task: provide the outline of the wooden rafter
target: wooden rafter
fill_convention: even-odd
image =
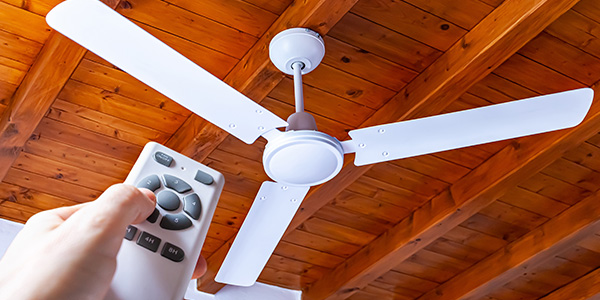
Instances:
[[[519,239],[504,247],[450,280],[419,298],[420,300],[445,298],[452,299],[482,299],[497,288],[506,284],[522,274],[542,265],[600,229],[600,199],[597,193],[581,201],[554,218]],[[572,296],[560,299],[573,299]]]
[[[27,74],[13,96],[9,104],[0,119],[0,180],[4,178],[25,144],[48,110],[85,54],[87,50],[65,37],[56,32],[52,32],[40,52]],[[119,0],[102,0],[114,9],[118,4]]]
[[[596,299],[600,293],[600,269],[597,269],[580,278],[575,281],[568,284],[546,296],[540,299],[545,300],[552,300],[575,299]]]
[[[290,5],[242,58],[225,78],[224,82],[236,89],[250,98],[260,103],[280,81],[284,78],[284,74],[280,71],[270,62],[268,50],[270,41],[277,33],[292,27],[303,27],[310,28],[324,35],[350,10],[357,0],[328,1],[324,0],[313,1],[297,1]],[[227,137],[227,133],[193,113],[167,142],[167,146],[201,162]]]
[[[596,98],[591,109],[583,123],[574,128],[515,140],[482,164],[383,234],[314,284],[308,287],[303,294],[304,299],[344,299],[391,269],[469,218],[494,201],[509,189],[525,179],[538,172],[558,158],[568,149],[579,144],[596,133],[600,122],[600,107],[599,98]]]
[[[458,42],[449,49],[428,68],[411,82],[391,100],[359,127],[404,120],[438,114],[447,106],[466,92],[470,86],[489,74],[561,15],[571,8],[579,0],[537,0],[535,1],[507,1],[492,12]],[[356,168],[350,160],[346,160],[341,172],[329,182],[311,190],[284,235],[290,233],[343,190],[367,172],[371,166]],[[209,269],[207,281],[211,282],[234,239],[227,242],[208,259]],[[331,283],[323,282],[322,285],[333,287]],[[211,284],[205,281],[202,286]]]
[[[226,77],[224,81],[249,97],[259,102],[284,78],[283,74],[270,63],[268,52],[269,44],[274,35],[288,28],[295,27],[305,27],[310,28],[324,35],[350,10],[357,0],[330,1],[324,0],[317,1],[298,1],[288,7]],[[197,160],[202,161],[225,139],[227,133],[197,116],[192,114],[168,142],[168,146]],[[224,286],[213,280],[231,245],[232,239],[222,246],[208,258],[208,271],[198,282],[198,287],[202,292],[215,293]]]

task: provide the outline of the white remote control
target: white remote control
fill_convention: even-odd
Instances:
[[[150,142],[144,148],[124,183],[153,190],[157,197],[157,206],[152,215],[145,221],[139,224],[129,226],[117,257],[117,269],[105,299],[115,300],[136,299],[179,300],[183,298],[197,261],[224,183],[223,175],[185,156],[157,143]]]

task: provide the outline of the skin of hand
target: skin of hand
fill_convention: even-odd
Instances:
[[[87,203],[45,211],[32,216],[21,231],[15,238],[0,262],[0,299],[103,299],[108,290],[116,268],[116,257],[121,245],[127,225],[143,222],[154,210],[156,199],[151,191],[123,184],[116,184],[107,189],[97,200]],[[206,261],[200,256],[194,272],[194,278],[201,276],[206,270]]]

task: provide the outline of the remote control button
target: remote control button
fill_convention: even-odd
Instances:
[[[137,244],[153,252],[156,252],[161,242],[161,239],[146,232],[142,232],[139,237],[137,241]]]
[[[159,192],[157,196],[157,202],[159,206],[166,210],[171,211],[176,210],[180,205],[180,200],[178,196],[174,193],[168,190],[164,190],[160,192]]]
[[[192,226],[192,222],[183,214],[179,213],[180,214],[171,214],[163,216],[163,217],[160,223],[160,227],[170,230],[180,230],[185,229]]]
[[[184,251],[180,248],[174,245],[167,242],[163,247],[161,254],[162,256],[167,258],[175,262],[179,262],[183,261],[184,255]]]
[[[126,233],[124,238],[128,240],[132,240],[134,237],[137,231],[137,228],[133,226],[129,225],[127,228]]]
[[[170,167],[172,163],[173,159],[172,157],[162,152],[158,151],[154,153],[154,157],[153,155],[155,161],[167,167]]]
[[[195,176],[195,180],[206,185],[210,185],[212,184],[214,180],[212,176],[211,175],[200,170],[197,170],[197,172]]]
[[[151,215],[147,217],[147,219],[146,220],[151,223],[155,223],[159,216],[159,211],[155,208]]]
[[[196,193],[184,197],[184,211],[195,220],[198,220],[201,214],[202,208],[201,202],[200,199]]]
[[[154,192],[156,190],[161,187],[160,178],[156,175],[150,175],[141,180],[136,186],[136,187],[141,188],[146,188]]]
[[[191,186],[184,181],[174,176],[165,174],[164,177],[166,186],[170,188],[175,190],[180,193],[184,193],[190,190],[191,190]]]

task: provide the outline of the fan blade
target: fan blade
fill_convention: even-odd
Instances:
[[[264,182],[261,187],[222,265],[215,278],[217,282],[241,286],[249,286],[254,284],[283,235],[310,187],[288,186],[273,182]]]
[[[348,133],[353,140],[341,142],[346,153],[356,152],[355,163],[358,166],[420,155],[524,136],[572,127],[580,123],[587,113],[591,105],[593,97],[593,90],[588,88],[574,90],[536,97],[473,109],[429,117],[353,130]]]
[[[253,143],[258,137],[274,128],[288,126],[285,121],[240,93],[168,46],[98,0],[68,0],[58,5],[48,13],[46,19],[49,26],[93,52],[168,97],[210,122],[249,144]]]

